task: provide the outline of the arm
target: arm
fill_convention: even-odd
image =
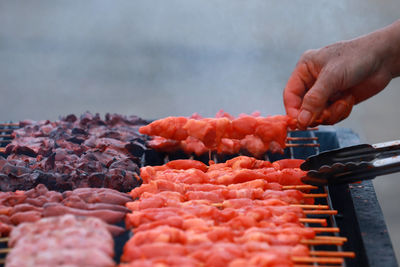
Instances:
[[[289,80],[284,91],[284,102],[287,114],[298,119],[298,127],[302,129],[320,124],[334,124],[346,118],[350,113],[354,104],[358,104],[383,90],[391,79],[400,75],[400,19],[391,25],[367,35],[351,40],[336,43],[320,49],[308,51],[303,54]]]

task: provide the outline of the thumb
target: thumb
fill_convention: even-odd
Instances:
[[[322,71],[314,84],[308,92],[304,96],[298,117],[297,116],[299,128],[304,129],[308,127],[312,123],[321,115],[322,111],[326,108],[328,100],[334,91],[334,87],[331,85],[335,84],[332,80],[331,76],[326,71]]]

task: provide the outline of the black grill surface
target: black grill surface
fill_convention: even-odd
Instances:
[[[387,267],[398,266],[383,216],[371,181],[365,181],[361,183],[348,185],[338,185],[321,188],[320,192],[329,192],[330,200],[322,200],[320,204],[332,204],[332,209],[338,210],[338,214],[330,217],[330,226],[336,226],[340,228],[340,235],[349,238],[342,247],[315,247],[317,250],[321,249],[352,251],[356,253],[356,259],[346,259],[345,266],[352,267],[379,267],[383,266]],[[306,131],[292,132],[291,137],[318,137],[319,148],[311,147],[306,147],[286,148],[284,155],[276,154],[268,154],[266,159],[273,161],[284,158],[296,158],[305,159],[310,156],[320,152],[347,146],[360,144],[359,136],[349,129],[331,127],[323,130],[315,131]],[[144,165],[157,165],[164,164],[166,160],[170,160],[188,157],[182,153],[178,153],[171,155],[161,154],[149,149],[145,154]],[[129,235],[127,231],[125,234],[115,239],[115,246],[116,252],[115,259],[118,263],[124,243],[129,239]],[[212,155],[219,163],[235,156],[228,156]],[[204,162],[208,162],[210,156],[206,155],[199,158],[194,158]],[[295,142],[298,143],[309,143],[310,141]],[[1,243],[0,247],[4,247],[5,243]],[[0,143],[0,147],[6,144]],[[325,203],[329,201],[332,203]]]

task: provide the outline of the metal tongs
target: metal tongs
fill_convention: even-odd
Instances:
[[[372,145],[366,144],[357,145],[344,148],[327,151],[307,158],[300,168],[305,171],[308,171],[306,176],[301,179],[305,184],[318,185],[339,184],[356,182],[375,178],[376,176],[399,172],[400,170],[400,140],[396,140]]]

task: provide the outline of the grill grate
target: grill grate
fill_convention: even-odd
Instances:
[[[344,264],[328,265],[345,267],[360,266],[397,266],[397,264],[380,208],[375,195],[371,181],[366,181],[359,185],[339,185],[319,188],[312,193],[326,194],[326,197],[317,199],[316,204],[328,205],[331,210],[334,208],[338,211],[337,215],[331,214],[326,216],[329,225],[324,229],[340,229],[340,233],[326,230],[324,234],[338,238],[344,236],[349,240],[342,245],[326,246],[310,246],[312,256],[320,256],[318,251],[335,251],[337,257],[341,257],[339,253],[344,257],[350,256],[344,251],[356,251],[356,258],[345,258]],[[283,155],[270,153],[265,155],[265,160],[274,161],[285,158],[294,158],[303,159],[320,152],[341,147],[358,144],[359,140],[357,136],[349,130],[332,128],[324,131],[294,131],[289,133],[288,140],[289,145],[285,150]],[[169,155],[161,154],[149,149],[142,159],[141,165],[160,165],[170,160],[188,158],[185,154],[179,152]],[[11,140],[11,134],[14,129],[19,129],[18,124],[5,123],[0,125],[0,155],[4,152],[4,148]],[[206,162],[211,158],[216,162],[223,162],[235,156],[220,155],[214,154],[198,157],[194,156],[190,158]],[[7,238],[0,238],[0,267],[4,261],[7,250]],[[116,247],[121,251],[123,245],[129,237],[123,237],[116,240]],[[327,263],[304,263],[297,266],[326,266]],[[315,227],[320,225],[308,223],[308,227]],[[314,218],[322,217],[317,215],[310,216]],[[120,253],[116,253],[117,262]]]
[[[315,146],[309,146],[308,151],[309,149],[310,154],[305,155],[301,158],[305,159],[307,156],[320,153],[320,146],[318,142],[318,138],[316,136],[314,131],[303,132],[310,136],[306,136],[298,137],[294,140],[306,141],[311,140]],[[315,191],[319,193],[323,192],[326,194],[326,198],[322,199],[318,198],[316,200],[316,205],[327,205],[331,211],[333,207],[330,194],[327,186],[319,188]],[[328,250],[333,251],[343,252],[343,247],[340,245],[336,245],[335,247],[329,246],[330,247],[322,246],[318,246],[310,245],[311,254],[316,252],[314,251],[324,251]],[[327,220],[328,218],[328,227],[334,228],[338,228],[334,214],[329,214]],[[293,159],[296,158],[294,148],[290,146],[289,151],[289,157]],[[332,232],[330,236],[340,237],[339,232]],[[296,132],[289,132],[288,136],[294,138],[292,135],[296,135]],[[346,263],[344,262],[338,266],[346,267]],[[311,266],[321,266],[317,263],[315,263]],[[311,226],[308,222],[305,226],[309,227]],[[325,235],[329,235],[329,233],[325,233]],[[300,133],[301,136],[303,133]],[[293,141],[289,141],[290,143]],[[312,154],[312,150],[314,150]]]

